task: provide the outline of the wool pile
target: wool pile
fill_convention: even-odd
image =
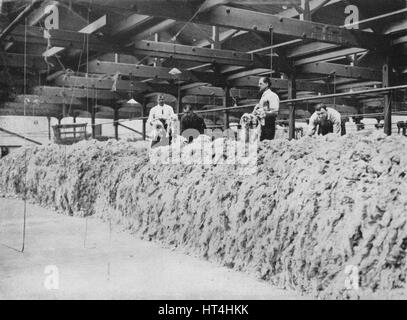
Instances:
[[[73,215],[85,216],[93,215],[119,224],[141,238],[161,242],[165,247],[179,248],[188,253],[256,276],[282,288],[292,288],[319,298],[386,298],[397,292],[397,297],[405,293],[407,265],[406,261],[407,239],[407,138],[400,136],[388,137],[380,133],[357,133],[344,136],[306,137],[294,141],[278,140],[261,142],[258,146],[255,172],[243,175],[238,165],[217,162],[210,165],[202,165],[195,163],[152,163],[147,143],[83,141],[71,146],[48,145],[22,148],[0,160],[0,191],[3,196],[24,195],[42,205]],[[204,138],[184,148],[195,149],[197,143],[209,143]]]

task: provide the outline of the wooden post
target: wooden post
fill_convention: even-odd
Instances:
[[[75,125],[76,121],[76,117],[77,116],[73,115],[73,122]],[[76,128],[74,128],[73,132],[74,130],[74,139],[76,139]]]
[[[390,135],[392,134],[392,125],[391,120],[392,122],[391,105],[391,93],[387,92],[384,97],[384,130],[385,134]],[[383,77],[382,84],[384,88],[390,86],[390,57],[386,56],[382,71],[383,73]]]
[[[95,122],[96,114],[96,107],[94,103],[94,101],[92,101],[91,106],[91,122],[92,134],[92,138],[95,139],[96,137],[96,126]]]
[[[178,85],[177,102],[177,112],[176,112],[179,116],[180,112],[181,114],[183,110],[182,99],[183,101],[183,95],[181,91],[181,87],[179,83]]]
[[[143,100],[142,109],[142,118],[143,116],[142,123],[142,132],[143,140],[146,140],[146,125],[147,119],[145,119],[143,118],[147,116],[147,101],[148,101],[144,96]]]
[[[161,67],[162,65],[161,60],[160,62],[160,58],[156,57],[158,58],[155,58],[154,62],[154,66],[157,67]],[[155,42],[159,42],[160,40],[159,34],[157,33],[155,33],[154,36],[154,40]]]
[[[51,140],[51,117],[47,117],[48,123],[48,138],[50,142]]]
[[[118,140],[119,140],[118,129],[119,111],[119,107],[117,104],[114,108],[114,127],[115,139]]]
[[[295,105],[294,103],[290,103],[289,108],[289,140],[295,139]],[[296,99],[296,79],[295,74],[294,72],[289,75],[288,84],[288,99]]]
[[[217,26],[212,26],[212,37],[213,43],[211,44],[211,48],[214,49],[221,49],[221,46],[219,36],[219,27]]]
[[[223,106],[224,108],[228,108],[230,105],[231,100],[230,93],[230,87],[228,86],[227,85],[224,89]],[[224,113],[224,130],[227,130],[229,127],[229,114],[228,110],[225,110]]]
[[[301,6],[304,11],[304,13],[300,15],[300,20],[311,21],[311,13],[310,9],[309,0],[301,0]]]

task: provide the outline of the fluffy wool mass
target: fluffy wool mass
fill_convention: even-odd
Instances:
[[[351,134],[344,136],[306,137],[300,140],[273,140],[259,143],[255,174],[241,175],[241,168],[234,165],[214,164],[209,166],[192,164],[154,164],[149,160],[149,143],[105,142],[83,141],[71,146],[48,145],[22,148],[0,160],[0,192],[5,195],[27,195],[28,199],[71,215],[95,215],[103,219],[110,219],[145,239],[153,239],[169,247],[180,247],[186,252],[235,269],[249,273],[280,287],[293,289],[320,297],[336,298],[381,297],[406,292],[407,262],[407,138],[399,136]],[[359,289],[355,290],[349,284],[349,270],[356,270]],[[201,143],[208,140],[204,137],[200,137]]]

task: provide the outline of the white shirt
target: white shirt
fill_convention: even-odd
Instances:
[[[266,89],[263,93],[258,105],[256,105],[255,109],[259,108],[263,108],[266,113],[270,113],[272,112],[278,114],[279,110],[280,99],[279,99],[278,95],[269,89]]]
[[[331,122],[333,124],[333,128],[334,134],[341,135],[341,116],[339,112],[332,108],[327,108],[327,121]],[[312,135],[316,133],[317,127],[320,123],[320,121],[316,112],[311,116],[309,123],[309,134]]]
[[[148,120],[146,121],[151,125],[152,120],[164,119],[167,121],[169,120],[172,115],[174,115],[174,112],[172,107],[168,105],[164,104],[163,106],[157,105],[153,107],[150,111]]]

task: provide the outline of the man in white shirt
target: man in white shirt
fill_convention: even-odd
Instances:
[[[260,141],[267,140],[273,140],[275,136],[276,126],[276,119],[278,115],[279,111],[279,107],[280,101],[278,95],[271,90],[271,79],[267,77],[261,77],[259,80],[259,86],[261,97],[259,102],[254,109],[253,114],[261,114],[260,110],[263,110],[265,114],[264,124],[261,128],[261,132]]]
[[[321,135],[325,135],[329,133],[333,133],[340,136],[342,132],[341,121],[341,116],[339,112],[334,109],[326,107],[326,104],[318,104],[315,108],[315,112],[311,117],[309,121],[309,126],[308,135],[311,136],[316,134]]]
[[[149,115],[147,122],[152,127],[154,119],[155,120],[160,120],[163,124],[166,131],[171,117],[173,114],[174,116],[174,112],[172,107],[164,103],[164,97],[163,95],[159,95],[157,100],[158,104],[151,109]],[[160,142],[161,138],[159,136],[156,141],[152,141],[152,146],[153,146],[159,142]],[[165,141],[169,144],[171,140],[171,136],[170,136],[169,141]]]

